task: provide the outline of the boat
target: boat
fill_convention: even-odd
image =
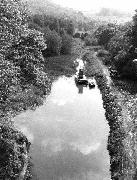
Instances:
[[[76,84],[85,85],[87,86],[88,84],[88,80],[87,79],[83,77],[84,78],[80,78],[76,76],[75,79]]]
[[[93,82],[89,82],[89,84],[88,84],[90,89],[95,87],[95,83]]]
[[[86,85],[87,86],[88,85],[88,81],[86,77],[83,73],[83,70],[80,69],[78,74],[75,75],[75,80],[76,84],[82,85]]]
[[[75,75],[75,79],[76,85],[80,85],[87,86],[89,85],[89,88],[91,88],[95,87],[95,84],[93,82],[89,82],[85,75],[84,74],[83,69],[79,69],[78,73]]]
[[[79,69],[78,75],[77,75],[79,79],[83,79],[84,75],[83,69]]]

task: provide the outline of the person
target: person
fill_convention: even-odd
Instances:
[[[78,78],[81,79],[83,78],[83,69],[79,69],[79,71]]]

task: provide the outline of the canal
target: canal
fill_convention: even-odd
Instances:
[[[42,106],[37,108],[35,111],[29,110],[15,117],[14,120],[16,128],[22,131],[32,143],[30,150],[30,155],[32,159],[32,180],[110,180],[111,178],[109,169],[110,167],[110,161],[109,154],[107,150],[107,143],[109,132],[109,126],[106,120],[105,115],[105,111],[103,107],[102,97],[99,90],[97,86],[92,89],[82,86],[76,86],[74,79],[74,77],[67,78],[63,76],[61,77],[53,83],[50,95],[47,98],[45,102]]]

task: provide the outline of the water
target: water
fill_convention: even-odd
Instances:
[[[51,92],[43,106],[38,108],[34,111],[29,110],[15,117],[15,126],[23,132],[28,138],[32,142],[30,153],[32,160],[33,166],[32,170],[33,176],[32,180],[110,180],[110,174],[109,170],[110,166],[110,161],[107,149],[107,142],[109,131],[109,127],[105,118],[104,111],[102,103],[102,98],[99,90],[97,86],[93,89],[90,90],[88,87],[76,86],[74,81],[74,77],[70,78],[61,77],[55,82],[53,84]]]

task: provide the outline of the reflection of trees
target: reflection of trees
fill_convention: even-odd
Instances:
[[[40,166],[42,166],[45,178],[45,179],[52,180],[67,180],[71,179],[71,180],[90,179],[88,176],[89,172],[91,171],[96,174],[97,173],[99,173],[100,169],[99,159],[97,160],[94,156],[93,154],[85,155],[80,152],[81,151],[71,149],[71,148],[67,147],[61,151],[51,154],[53,155],[47,156],[49,155],[44,156],[44,163],[42,159],[42,163],[40,162],[41,163]],[[94,163],[93,161],[94,158]]]
[[[78,91],[79,94],[83,94],[83,85],[77,85]]]

